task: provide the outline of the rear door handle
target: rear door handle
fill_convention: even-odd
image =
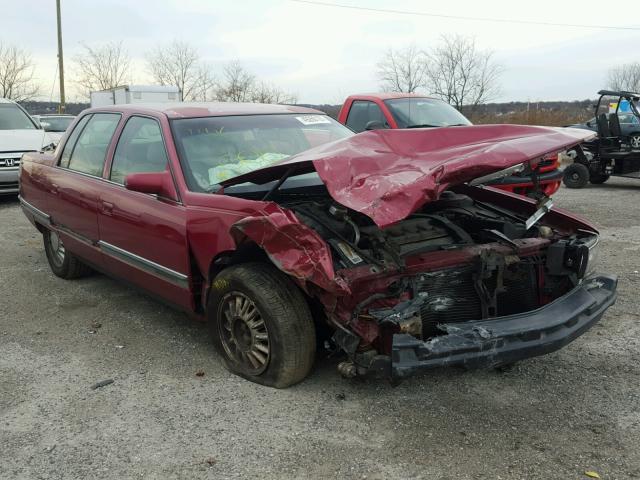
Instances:
[[[57,195],[59,191],[59,188],[57,184],[53,183],[51,185],[50,192],[55,195]]]
[[[113,210],[114,204],[110,202],[102,201],[101,204],[102,205],[101,210],[104,215],[110,216],[113,214]]]

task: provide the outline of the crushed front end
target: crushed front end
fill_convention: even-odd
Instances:
[[[381,229],[367,217],[337,204],[325,195],[282,195],[278,203],[294,213],[297,219],[318,234],[329,245],[337,287],[330,291],[308,281],[304,286],[309,295],[319,301],[328,322],[335,330],[332,340],[349,358],[339,366],[346,377],[374,372],[400,379],[426,369],[450,365],[492,367],[551,352],[565,345],[589,329],[616,300],[616,278],[593,273],[599,236],[592,227],[575,220],[563,222],[563,215],[557,212],[527,229],[528,213],[472,197],[474,192],[501,197],[474,186],[445,191],[440,198],[393,225]]]
[[[435,129],[430,131],[376,130],[306,151],[289,161],[233,179],[235,184],[273,182],[265,195],[250,197],[269,201],[257,212],[233,225],[236,244],[248,239],[264,250],[274,265],[292,277],[306,293],[319,318],[323,317],[333,330],[332,342],[349,357],[339,368],[347,376],[376,372],[400,378],[424,369],[446,365],[495,366],[552,351],[571,341],[592,326],[615,300],[616,278],[593,273],[599,237],[593,225],[552,207],[552,201],[537,187],[529,199],[482,186],[519,174],[528,175],[539,188],[548,167],[552,172],[557,154],[592,136],[594,132],[538,127],[495,125]],[[308,175],[305,181],[287,183],[290,177]]]

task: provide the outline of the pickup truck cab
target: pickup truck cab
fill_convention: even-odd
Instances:
[[[454,127],[471,125],[470,121],[460,112],[442,100],[416,94],[400,93],[371,93],[348,96],[339,112],[338,121],[356,132],[380,129],[402,129]],[[526,195],[536,190],[547,196],[551,196],[559,189],[563,174],[558,168],[560,164],[557,155],[550,155],[539,163],[536,177],[523,173],[507,176],[492,183],[491,186],[510,192]]]
[[[53,153],[25,153],[20,172],[20,201],[25,215],[42,234],[46,256],[53,274],[65,279],[77,278],[95,269],[145,290],[164,301],[209,322],[212,341],[229,370],[252,381],[283,388],[305,379],[314,364],[317,334],[345,355],[339,371],[348,376],[377,372],[396,379],[442,365],[495,366],[550,352],[575,339],[597,322],[616,297],[616,277],[595,273],[598,230],[582,219],[523,197],[479,186],[502,172],[534,167],[546,154],[577,144],[592,133],[582,130],[516,126],[467,126],[451,129],[370,131],[357,134],[317,110],[289,106],[250,104],[185,103],[149,105],[121,105],[84,110]]]

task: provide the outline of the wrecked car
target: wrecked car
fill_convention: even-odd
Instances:
[[[506,125],[465,126],[443,131],[377,130],[356,134],[319,111],[291,106],[186,103],[160,106],[124,105],[87,110],[77,118],[56,153],[26,153],[21,164],[20,199],[24,213],[42,234],[46,256],[54,274],[69,280],[95,269],[122,280],[209,322],[212,341],[230,371],[264,385],[283,388],[305,379],[313,366],[317,344],[326,344],[345,354],[338,370],[345,376],[373,374],[399,379],[438,366],[494,367],[554,351],[588,330],[616,300],[616,276],[595,273],[599,232],[588,222],[552,206],[551,198],[530,199],[483,186],[502,176],[535,170],[542,158],[580,143],[592,133],[578,130]]]

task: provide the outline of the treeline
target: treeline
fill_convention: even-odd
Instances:
[[[595,100],[588,100],[576,101],[559,101],[525,102],[490,103],[476,106],[473,112],[467,112],[463,109],[471,121],[478,124],[499,123],[556,126],[564,126],[577,123],[581,123],[593,117]]]
[[[32,115],[49,114],[54,114],[58,113],[59,102],[29,101],[23,101],[19,103]],[[66,114],[77,115],[83,110],[90,107],[89,103],[66,103]]]
[[[470,108],[462,108],[463,113],[475,124],[505,123],[514,124],[557,126],[564,126],[585,121],[593,116],[593,106],[596,100],[582,100],[579,101],[516,102],[494,103],[475,105],[472,113]],[[330,105],[326,104],[318,105],[305,104],[304,106],[321,110],[336,119],[342,105]]]
[[[492,103],[476,106],[474,113],[464,112],[473,123],[479,124],[500,123],[557,126],[563,126],[571,124],[584,122],[593,116],[593,107],[595,100],[573,101],[521,102]],[[30,114],[57,113],[58,103],[54,102],[26,101],[21,103]],[[323,111],[333,118],[337,118],[341,105],[323,104],[298,104],[298,105]],[[76,115],[91,105],[87,103],[69,103],[67,107],[66,113]]]

